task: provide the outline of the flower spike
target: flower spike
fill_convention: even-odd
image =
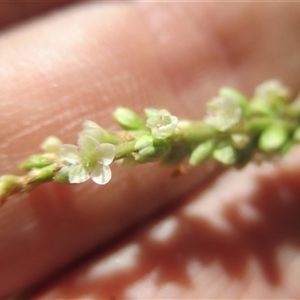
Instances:
[[[208,113],[202,120],[180,120],[165,109],[158,110],[151,108],[144,109],[146,120],[140,117],[133,111],[123,107],[117,108],[113,115],[122,130],[116,131],[106,130],[92,121],[84,121],[83,129],[79,134],[77,145],[62,144],[60,140],[54,136],[48,137],[42,145],[43,153],[33,154],[20,164],[20,168],[27,173],[23,176],[5,175],[0,177],[0,205],[4,203],[10,195],[19,193],[28,192],[40,184],[51,181],[67,184],[81,183],[90,179],[94,182],[101,185],[108,183],[112,176],[110,166],[112,162],[120,160],[122,165],[133,166],[137,164],[159,161],[163,164],[177,166],[185,163],[191,166],[216,161],[226,166],[232,166],[240,168],[251,161],[259,163],[262,159],[271,160],[285,153],[294,145],[300,142],[300,96],[293,103],[288,89],[276,80],[271,80],[260,85],[256,88],[252,99],[248,99],[236,90],[228,87],[221,88],[217,96],[207,103]]]

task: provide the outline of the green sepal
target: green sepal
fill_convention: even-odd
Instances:
[[[135,149],[133,153],[132,154],[135,160],[140,163],[144,163],[148,162],[155,161],[161,158],[170,150],[170,146],[168,142],[166,140],[160,139],[155,139],[150,135],[144,135],[138,139],[135,144]]]
[[[288,138],[288,134],[287,130],[283,126],[277,125],[272,125],[263,131],[259,138],[258,145],[260,149],[266,152],[270,152],[278,150],[282,147],[287,140]]]
[[[50,165],[54,163],[57,158],[58,157],[54,154],[48,153],[50,154],[40,154],[32,155],[25,161],[20,164],[19,167],[21,170],[28,171],[37,168],[42,168]]]
[[[201,163],[210,157],[211,154],[214,148],[214,142],[210,140],[207,141],[200,144],[195,148],[191,154],[189,161],[189,164],[193,166],[195,166]]]
[[[12,175],[4,175],[0,177],[0,206],[2,205],[7,197],[15,191],[19,190],[21,182],[20,181],[20,177]]]
[[[120,126],[126,130],[136,130],[147,129],[147,128],[144,122],[136,113],[131,110],[127,108],[121,107],[119,107],[114,111],[113,116]]]
[[[39,169],[35,169],[31,171],[28,175],[29,181],[31,183],[40,183],[45,182],[52,181],[55,176],[57,169],[57,164],[53,164]]]
[[[219,144],[218,144],[214,151],[213,152],[213,157],[218,161],[225,165],[233,165],[237,160],[237,153],[235,149],[230,142],[223,142]]]
[[[69,166],[64,165],[56,172],[55,173],[53,180],[54,181],[58,183],[67,184],[69,184]]]

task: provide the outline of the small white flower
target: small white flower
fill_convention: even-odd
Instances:
[[[178,118],[172,115],[166,110],[164,109],[160,110],[150,109],[146,109],[145,112],[148,117],[146,124],[151,130],[153,137],[157,139],[164,139],[172,135],[174,132],[178,123]]]
[[[234,97],[227,95],[223,95],[214,98],[207,104],[208,110],[208,115],[204,119],[205,122],[210,125],[221,131],[226,131],[232,127],[236,124],[240,122],[242,115],[242,109],[238,100]]]
[[[44,152],[49,153],[53,153],[57,152],[59,148],[62,144],[61,140],[57,137],[53,136],[50,136],[46,138],[42,144],[41,147],[44,151]]]
[[[255,90],[254,97],[266,99],[275,98],[287,99],[290,95],[290,90],[281,83],[280,81],[276,80],[269,80],[257,86]]]
[[[101,143],[94,138],[94,137],[87,133],[86,134],[82,133],[79,137],[78,142],[78,146],[67,144],[62,145],[60,148],[60,153],[61,157],[71,165],[69,169],[69,183],[79,183],[84,182],[91,178],[95,183],[100,184],[106,184],[111,178],[111,171],[109,166],[112,162],[114,158],[115,154],[115,146],[111,144],[107,143]]]

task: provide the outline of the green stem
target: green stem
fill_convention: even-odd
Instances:
[[[131,154],[131,153],[135,151],[134,147],[136,142],[136,140],[131,140],[133,141],[125,142],[116,146],[116,152],[114,161],[115,160],[116,160],[124,158]]]
[[[214,128],[203,121],[182,121],[178,123],[178,129],[175,133],[174,139],[181,139],[189,143],[190,144],[197,144],[213,137],[218,131]]]

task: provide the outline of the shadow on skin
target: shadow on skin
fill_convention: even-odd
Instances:
[[[250,261],[254,259],[258,264],[267,283],[274,287],[280,284],[282,280],[280,267],[276,253],[282,245],[290,245],[300,250],[300,210],[298,174],[297,170],[288,170],[281,166],[274,167],[269,165],[267,172],[260,172],[259,167],[251,166],[244,171],[229,171],[228,180],[231,180],[227,190],[215,194],[208,195],[207,191],[216,189],[219,179],[210,179],[202,191],[195,193],[171,211],[162,213],[153,223],[126,237],[109,249],[109,256],[131,244],[136,245],[139,251],[133,256],[135,263],[123,269],[91,278],[91,270],[100,265],[107,258],[107,254],[103,253],[80,267],[73,268],[71,272],[43,288],[43,292],[37,296],[42,298],[53,289],[57,291],[56,297],[75,297],[75,293],[88,293],[92,290],[95,295],[103,297],[128,297],[127,292],[129,287],[155,271],[157,275],[154,280],[157,287],[171,282],[189,289],[193,286],[191,276],[188,272],[188,266],[191,260],[198,262],[203,269],[217,262],[230,279],[241,280],[247,271]],[[187,207],[197,200],[202,205],[201,201],[219,202],[219,198],[223,198],[217,206],[222,206],[219,211],[222,221],[214,224],[210,222],[210,216],[205,216],[205,207],[198,217],[196,206],[191,206],[195,214],[188,214]],[[168,219],[174,225],[171,233],[165,241],[161,238],[153,239],[153,231],[156,225]],[[253,188],[246,191],[243,196],[238,190],[242,191],[237,180],[247,180],[251,179]],[[255,216],[248,218],[241,211],[240,201],[248,204]]]

